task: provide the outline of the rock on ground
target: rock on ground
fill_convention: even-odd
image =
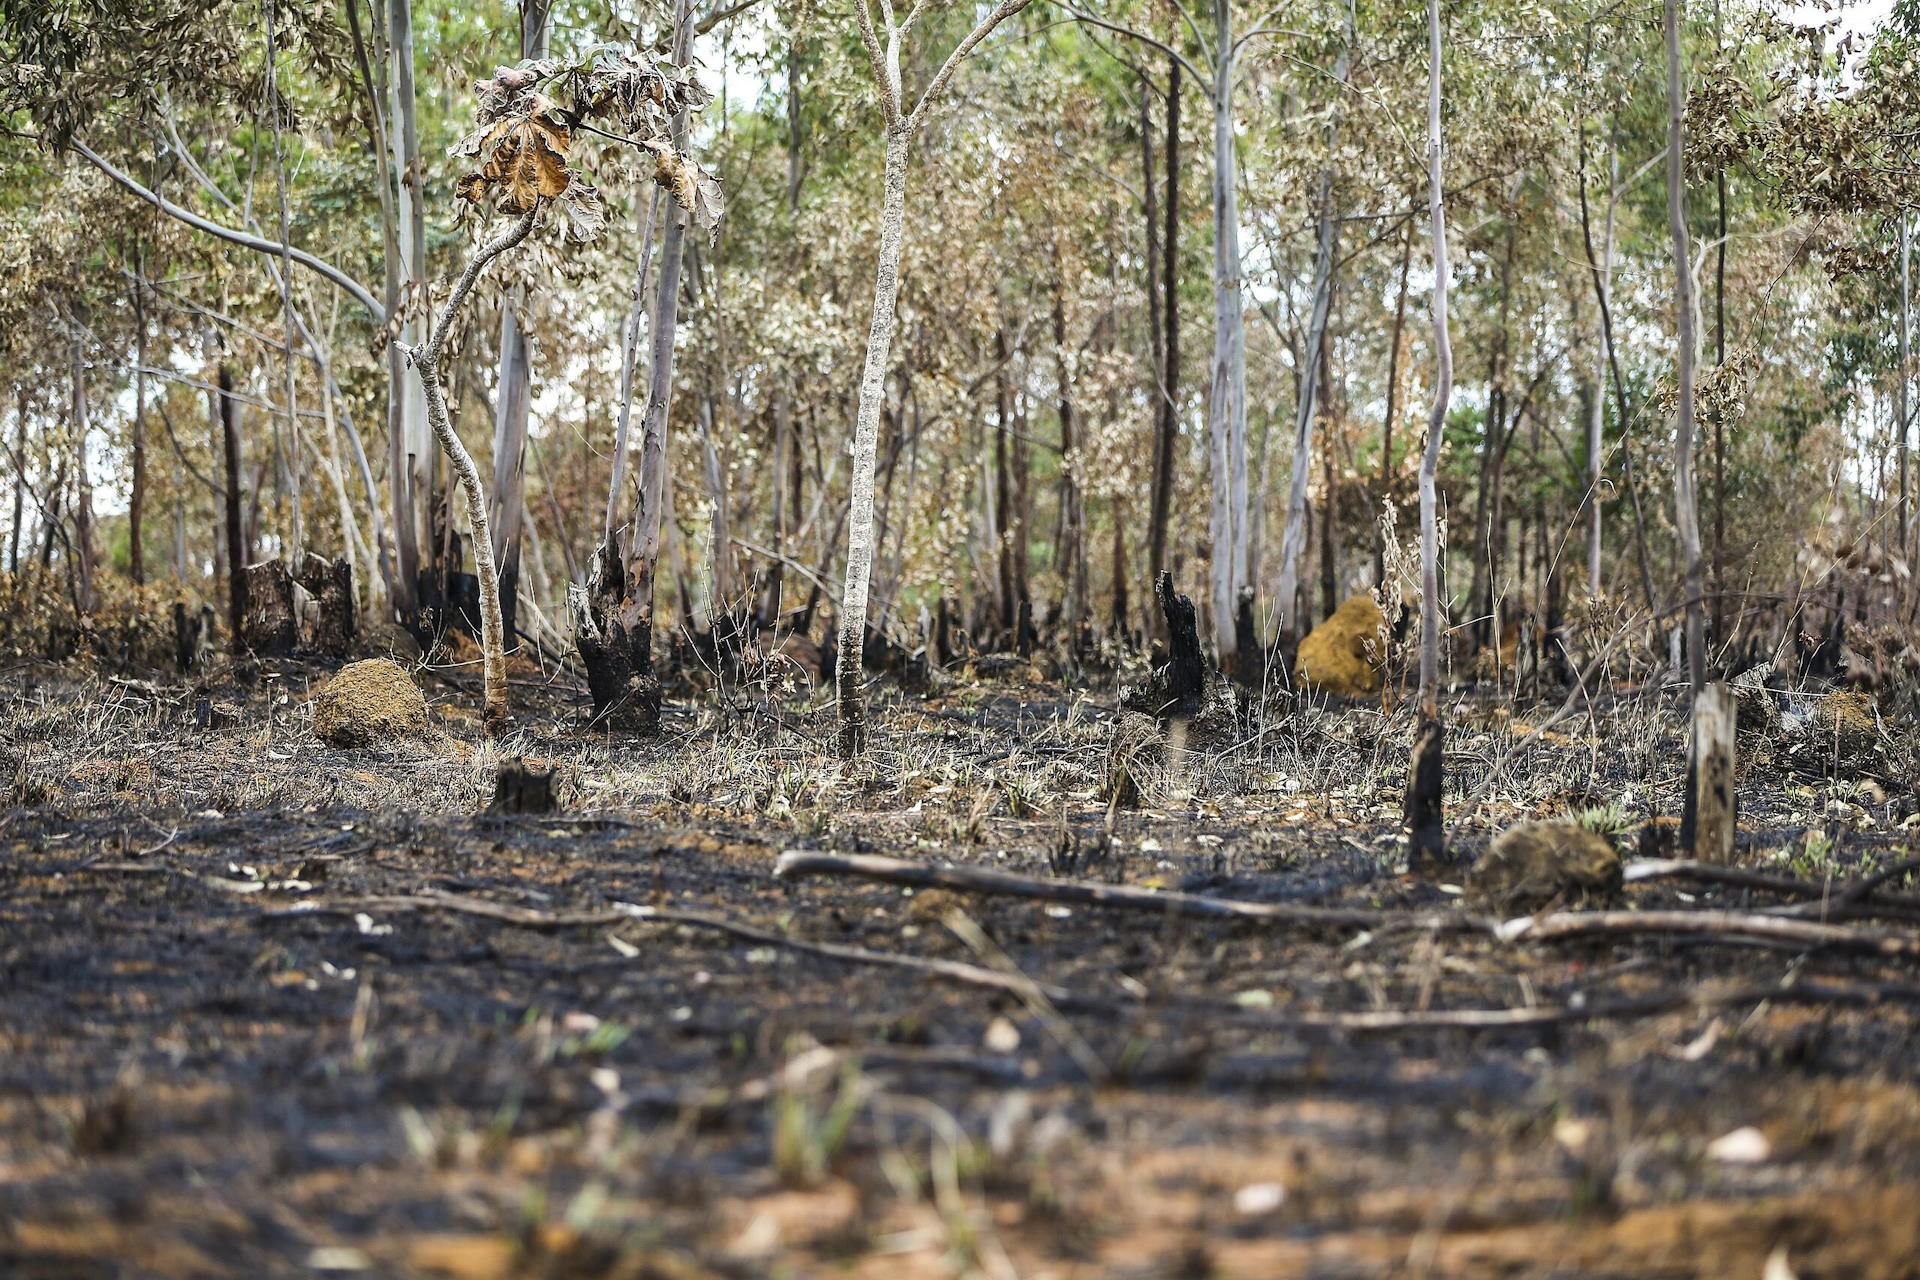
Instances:
[[[1377,693],[1381,686],[1381,663],[1386,647],[1386,620],[1369,594],[1355,594],[1300,643],[1294,672],[1299,683],[1324,693],[1348,697],[1362,697]]]
[[[368,747],[421,732],[427,723],[427,709],[424,697],[402,668],[388,659],[370,659],[347,665],[324,686],[314,700],[314,733],[322,741],[334,747],[350,748]]]

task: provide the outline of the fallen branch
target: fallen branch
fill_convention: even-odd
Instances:
[[[1520,1030],[1583,1022],[1649,1018],[1680,1011],[1707,1012],[1731,1007],[1775,1003],[1869,1006],[1880,1004],[1920,1004],[1920,984],[1861,984],[1831,987],[1804,983],[1788,986],[1753,984],[1713,991],[1678,989],[1637,997],[1591,1001],[1578,994],[1566,1004],[1502,1009],[1377,1010],[1369,1011],[1265,1015],[1241,1013],[1236,1022],[1269,1030],[1335,1030],[1361,1034],[1406,1031],[1464,1030],[1473,1031]]]
[[[1885,930],[1856,928],[1778,915],[1716,911],[1655,910],[1627,911],[1559,912],[1511,920],[1498,928],[1501,940],[1557,941],[1602,937],[1686,935],[1707,939],[1735,939],[1844,950],[1890,957],[1920,958],[1920,937]]]
[[[441,911],[490,919],[520,927],[544,931],[581,927],[598,927],[638,922],[680,925],[723,933],[742,940],[845,962],[906,969],[1023,998],[1036,991],[1057,1005],[1106,1007],[1117,1003],[966,963],[872,950],[839,944],[812,942],[705,913],[623,904],[606,910],[549,912],[480,898],[428,890],[417,894],[372,896],[303,904],[295,908],[262,913],[266,919],[283,919],[320,913],[344,915],[376,911]]]
[[[1768,915],[1826,920],[1881,918],[1920,919],[1920,895],[1875,893],[1881,885],[1920,866],[1920,860],[1898,863],[1862,880],[1838,884],[1691,860],[1646,859],[1629,861],[1624,868],[1624,881],[1630,884],[1662,879],[1675,879],[1769,892],[1806,900],[1796,905],[1767,910]]]
[[[1244,901],[1079,880],[1034,878],[1003,871],[966,866],[944,866],[872,855],[840,855],[791,850],[780,857],[775,869],[775,877],[844,876],[914,887],[926,887],[1116,909],[1145,911],[1185,918],[1232,919],[1338,929],[1351,928],[1374,930],[1401,928],[1433,932],[1491,932],[1496,926],[1488,919],[1457,912],[1407,912]]]
[[[1837,986],[1797,983],[1793,985],[1754,984],[1718,990],[1677,989],[1639,997],[1591,1001],[1578,994],[1564,1004],[1518,1008],[1259,1013],[1222,1000],[1181,1001],[1184,1010],[1214,1014],[1238,1026],[1272,1032],[1334,1031],[1361,1034],[1449,1030],[1480,1031],[1522,1030],[1582,1022],[1647,1018],[1684,1010],[1705,1011],[1767,1002],[1841,1005],[1920,1004],[1920,984],[1889,983]],[[1057,1006],[1112,1010],[1131,1003],[1082,993],[966,963],[808,941],[704,913],[623,904],[593,911],[547,911],[475,897],[429,890],[409,895],[380,895],[316,902],[261,913],[261,919],[283,920],[323,914],[346,915],[374,911],[444,911],[541,931],[647,922],[707,929],[746,941],[844,962],[905,969],[1026,999],[1038,994]],[[1720,913],[1653,912],[1649,913],[1561,913],[1559,921],[1584,916],[1694,917]],[[1808,928],[1800,922],[1752,916],[1763,924]],[[1832,933],[1859,935],[1867,931],[1828,929]],[[1552,924],[1557,918],[1550,916],[1531,923]],[[1542,937],[1574,936],[1565,932]]]

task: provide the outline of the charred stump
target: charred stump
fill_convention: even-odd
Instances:
[[[309,647],[330,658],[344,658],[356,633],[352,564],[343,557],[330,561],[318,555],[308,554],[298,576],[298,583],[314,604],[308,614],[311,629],[303,628],[297,640],[301,647]]]
[[[615,552],[603,543],[596,553],[593,574],[588,586],[573,585],[568,590],[568,606],[578,653],[585,668],[593,704],[591,725],[625,730],[651,736],[658,733],[663,694],[653,663],[651,610],[630,607],[630,594],[623,564]],[[652,585],[645,584],[646,597],[650,599]]]
[[[1409,838],[1409,865],[1416,870],[1432,869],[1444,862],[1446,849],[1443,812],[1444,757],[1444,732],[1439,718],[1428,717],[1421,720],[1409,766],[1404,812],[1406,830]]]
[[[1014,639],[1016,651],[1021,658],[1030,658],[1039,638],[1033,620],[1031,599],[1022,596],[1018,604],[1017,618]]]
[[[330,561],[309,554],[297,579],[278,557],[244,568],[244,609],[241,621],[240,648],[258,656],[284,657],[298,650],[311,650],[332,658],[345,657],[355,632],[351,566],[345,559]]]
[[[174,645],[177,670],[183,675],[203,669],[211,662],[216,613],[211,604],[203,604],[198,611],[190,611],[186,603],[176,601],[173,606]]]
[[[244,567],[244,610],[241,616],[240,648],[259,656],[281,657],[293,654],[298,635],[298,620],[293,590],[294,584],[283,561],[277,558]]]
[[[1259,644],[1255,616],[1255,596],[1252,587],[1242,587],[1238,594],[1235,618],[1235,638],[1236,646],[1233,675],[1237,682],[1251,688],[1258,688],[1264,683],[1266,672],[1266,653]]]
[[[1160,716],[1196,713],[1204,704],[1206,669],[1198,634],[1196,609],[1190,598],[1175,592],[1171,572],[1162,571],[1155,585],[1169,636],[1168,661],[1153,668],[1143,687],[1129,691],[1124,701],[1129,708]]]
[[[497,770],[495,792],[486,812],[495,815],[551,813],[558,808],[553,769],[531,769],[522,759],[515,757],[502,762]]]

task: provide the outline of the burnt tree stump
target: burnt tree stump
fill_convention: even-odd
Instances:
[[[1153,668],[1144,686],[1129,691],[1123,701],[1129,708],[1158,716],[1191,715],[1200,711],[1205,698],[1206,668],[1198,634],[1196,609],[1190,598],[1175,591],[1171,573],[1163,570],[1154,586],[1167,624],[1169,640],[1169,661]]]
[[[351,566],[344,558],[332,561],[309,553],[296,577],[278,557],[244,568],[245,606],[241,618],[240,647],[259,656],[285,657],[299,650],[316,652],[332,659],[346,656],[356,629]]]
[[[594,571],[588,586],[571,585],[566,596],[576,647],[587,674],[594,709],[589,724],[652,736],[658,734],[664,692],[655,672],[652,653],[651,582],[640,584],[630,593],[620,556],[603,543],[596,554]]]
[[[278,657],[291,655],[299,635],[292,580],[283,561],[276,558],[245,567],[243,571],[245,585],[240,640],[243,649],[257,655]]]
[[[211,661],[216,615],[211,604],[203,604],[198,611],[190,611],[186,603],[176,601],[173,607],[174,642],[176,666],[181,675],[205,668]]]
[[[495,792],[486,812],[496,815],[552,813],[558,807],[554,783],[554,771],[550,768],[543,770],[529,767],[521,758],[515,757],[502,762],[497,770]]]

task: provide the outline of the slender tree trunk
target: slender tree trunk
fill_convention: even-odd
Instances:
[[[424,165],[420,150],[414,82],[414,41],[410,0],[387,0],[391,101],[389,113],[393,169],[397,186],[396,215],[401,278],[399,308],[388,313],[404,317],[398,327],[399,343],[412,348],[422,340],[421,323],[415,312],[425,292],[425,224]],[[397,419],[390,404],[394,484],[405,478],[405,502],[396,495],[395,526],[404,518],[411,521],[416,566],[415,578],[430,577],[437,583],[441,577],[434,531],[434,450],[429,434],[425,391],[418,379],[406,378],[402,364],[389,366],[398,407]],[[428,564],[419,564],[419,550],[426,550]],[[417,590],[414,581],[406,589]]]
[[[228,614],[232,651],[241,653],[243,621],[247,604],[246,575],[247,558],[243,543],[241,496],[241,445],[236,401],[232,394],[232,378],[229,366],[222,361],[218,370],[220,425],[225,476],[225,534],[227,573]]]
[[[1164,226],[1160,247],[1161,299],[1165,317],[1159,327],[1163,346],[1156,409],[1155,453],[1149,529],[1149,580],[1156,583],[1167,566],[1167,537],[1177,455],[1179,356],[1178,261],[1180,147],[1179,132],[1181,69],[1177,60],[1169,56],[1165,158],[1166,162]],[[1163,636],[1167,622],[1150,594],[1146,606],[1149,634]]]
[[[525,241],[534,224],[538,209],[530,209],[512,225],[478,249],[447,298],[424,345],[410,354],[425,397],[429,424],[448,459],[452,476],[464,492],[471,532],[480,600],[484,681],[483,716],[490,733],[505,729],[509,721],[505,652],[498,574],[494,559],[486,493],[475,462],[451,424],[442,383],[441,364],[447,332],[479,276],[494,259]]]
[[[502,304],[500,323],[500,361],[497,384],[493,446],[493,483],[490,491],[489,514],[494,559],[499,569],[505,643],[509,649],[516,647],[518,582],[524,517],[525,455],[531,396],[531,347],[524,319],[527,303],[524,289],[516,286]],[[523,60],[546,57],[551,0],[525,0],[520,9],[520,41]]]
[[[1650,564],[1644,518],[1635,477],[1626,391],[1613,338],[1611,318],[1611,282],[1613,239],[1613,215],[1619,191],[1617,135],[1609,136],[1610,176],[1604,259],[1595,255],[1585,178],[1585,133],[1583,121],[1580,133],[1580,169],[1579,196],[1583,241],[1600,314],[1602,339],[1613,388],[1621,443],[1623,475],[1634,519],[1636,556],[1646,606],[1650,614],[1658,610]]]
[[[1714,451],[1715,501],[1711,567],[1713,586],[1712,634],[1716,644],[1725,640],[1724,607],[1725,445],[1723,416],[1716,412],[1714,419]],[[1717,208],[1715,319],[1716,365],[1724,365],[1726,357],[1725,334],[1725,297],[1727,232],[1728,228],[1726,175],[1724,168],[1717,168],[1715,175]],[[1721,4],[1715,0],[1713,13],[1716,54],[1722,45]],[[1902,512],[1904,516],[1906,458],[1903,450],[1900,458],[1902,482]]]
[[[1323,433],[1321,445],[1323,464],[1323,498],[1321,514],[1320,562],[1322,597],[1322,618],[1330,617],[1338,606],[1338,551],[1336,529],[1338,498],[1335,474],[1335,442],[1333,436],[1334,427],[1328,349],[1329,344],[1324,339],[1319,351],[1320,384],[1329,388],[1328,403],[1329,428]]]
[[[1008,366],[1011,356],[1003,318],[995,330],[995,349],[997,364],[995,379],[996,419],[994,442],[995,487],[1001,526],[996,541],[998,576],[998,610],[1000,626],[1004,629],[1013,626],[1016,607],[1013,542],[1017,536],[1024,536],[1024,531],[1016,523],[1013,499],[1010,449],[1011,425],[1011,393]]]
[[[1393,482],[1393,431],[1397,420],[1399,383],[1409,274],[1416,223],[1409,217],[1401,265],[1388,367],[1386,408],[1383,419],[1378,503],[1383,509],[1395,501]],[[1384,587],[1385,565],[1385,544],[1384,535],[1376,541],[1374,576],[1375,585]]]
[[[656,195],[650,202],[623,358],[622,404],[603,540],[593,558],[588,582],[570,587],[567,599],[578,649],[587,671],[596,720],[647,734],[658,733],[661,691],[652,663],[655,585],[666,511],[671,502],[666,450],[673,381],[673,362],[685,245],[686,214],[674,203]],[[639,312],[645,298],[653,216],[662,204],[666,212],[650,339],[648,399],[643,417],[636,489],[624,534],[614,520],[624,472]],[[675,0],[672,56],[676,65],[685,65],[692,27],[691,0]],[[686,145],[687,116],[681,111],[672,124],[676,148]]]
[[[885,154],[885,182],[881,215],[881,238],[875,283],[873,310],[859,394],[851,474],[852,494],[848,530],[848,556],[840,615],[836,672],[842,751],[850,757],[864,748],[866,732],[862,664],[872,553],[874,479],[879,419],[886,370],[894,328],[899,266],[904,231],[906,170],[909,129],[904,123],[888,127]]]
[[[605,520],[602,537],[609,547],[619,546],[622,527],[618,520],[630,451],[630,426],[636,366],[646,307],[648,275],[653,247],[656,217],[662,196],[656,184],[649,193],[645,213],[640,226],[640,252],[628,317],[623,332],[620,398]]]
[[[9,541],[9,572],[16,577],[19,572],[27,461],[28,423],[27,393],[24,384],[16,387],[17,420],[14,453],[14,482],[12,517]]]
[[[1060,273],[1056,248],[1055,294],[1052,317],[1057,366],[1057,408],[1061,437],[1061,523],[1064,555],[1059,562],[1066,599],[1065,617],[1071,635],[1090,613],[1089,587],[1085,541],[1084,503],[1079,470],[1081,463],[1068,354],[1065,303],[1065,283]]]
[[[72,414],[75,468],[74,536],[73,559],[78,576],[78,605],[83,612],[90,612],[94,605],[93,573],[94,569],[93,519],[88,438],[90,431],[85,384],[85,366],[82,342],[76,335],[73,348],[72,393]]]
[[[786,501],[785,464],[789,451],[789,438],[792,433],[790,396],[786,387],[782,386],[774,391],[772,410],[774,426],[769,473],[771,503],[770,520],[770,545],[774,555],[768,568],[759,613],[760,625],[769,630],[777,625],[780,614],[786,550],[787,527],[789,518]]]
[[[129,574],[135,585],[144,584],[143,523],[146,495],[145,409],[146,399],[146,324],[142,281],[136,280],[132,293],[135,327],[136,358],[135,397],[131,445],[131,476],[128,515],[129,533]],[[136,276],[144,274],[136,258]]]
[[[1239,232],[1237,158],[1233,126],[1234,41],[1230,0],[1215,0],[1215,57],[1213,95],[1214,170],[1213,174],[1215,343],[1209,401],[1209,431],[1212,456],[1213,627],[1221,666],[1231,673],[1238,665],[1235,620],[1238,591],[1247,584],[1247,478],[1244,304]]]
[[[1593,377],[1586,399],[1587,467],[1586,503],[1588,518],[1588,594],[1590,600],[1599,600],[1604,594],[1602,557],[1603,543],[1603,507],[1601,489],[1603,477],[1606,363],[1605,358],[1605,337],[1596,307]]]
[[[282,138],[280,104],[277,89],[276,0],[267,0],[264,6],[266,35],[267,107],[270,118],[278,204],[281,262],[278,281],[283,313],[283,365],[287,442],[285,464],[291,518],[288,526],[285,557],[289,574],[299,574],[304,558],[304,533],[301,508],[301,441],[295,382],[296,345],[291,283],[290,219]]]
[[[1409,767],[1406,820],[1414,862],[1432,862],[1444,855],[1443,790],[1443,732],[1439,702],[1439,673],[1441,622],[1435,481],[1452,387],[1452,355],[1447,313],[1449,270],[1445,225],[1441,104],[1442,97],[1440,0],[1428,0],[1429,56],[1428,139],[1429,206],[1433,240],[1433,309],[1436,368],[1433,404],[1419,479],[1421,530],[1421,633],[1418,735]]]
[[[1912,247],[1908,241],[1908,222],[1912,216],[1901,210],[1901,373],[1897,398],[1897,412],[1901,417],[1901,433],[1898,438],[1901,449],[1901,553],[1912,565],[1912,489],[1908,488],[1907,456],[1912,448],[1912,420],[1907,412],[1907,384],[1912,354]]]
[[[1675,511],[1685,569],[1687,661],[1692,692],[1697,696],[1705,683],[1706,661],[1704,631],[1702,553],[1694,475],[1693,436],[1695,338],[1693,292],[1686,210],[1684,147],[1684,83],[1682,70],[1679,0],[1663,0],[1663,24],[1665,33],[1668,106],[1668,211],[1675,270],[1675,309],[1678,349],[1676,388]]]
[[[394,543],[377,548],[394,615],[404,626],[413,627],[417,621],[417,550],[411,491],[406,479],[404,415],[411,389],[400,350],[389,342],[387,349],[387,422],[389,434],[389,505]],[[383,243],[384,307],[390,323],[401,307],[403,273],[400,233],[386,115],[388,61],[384,47],[370,57],[359,20],[359,0],[347,0],[346,11],[357,67],[368,108],[369,143],[376,162]],[[382,47],[387,21],[380,0],[369,0]],[[359,462],[366,468],[364,452],[354,431]],[[362,478],[371,483],[370,469],[364,469]],[[382,532],[376,521],[376,540]]]
[[[1500,642],[1500,620],[1494,616],[1503,538],[1502,509],[1500,487],[1503,455],[1506,443],[1508,396],[1506,384],[1512,261],[1515,238],[1514,222],[1509,218],[1505,230],[1505,250],[1500,271],[1498,325],[1488,358],[1488,406],[1483,431],[1471,549],[1472,571],[1469,599],[1473,614],[1474,650],[1486,648],[1490,638],[1497,652]]]
[[[1286,522],[1282,534],[1277,602],[1280,634],[1289,642],[1297,641],[1302,622],[1298,614],[1299,564],[1307,538],[1307,492],[1313,457],[1313,428],[1325,359],[1325,347],[1337,243],[1337,222],[1334,209],[1334,153],[1349,73],[1354,14],[1351,2],[1347,7],[1347,32],[1335,61],[1334,76],[1337,88],[1324,133],[1329,160],[1320,173],[1311,314],[1296,413],[1294,447]],[[1323,557],[1330,548],[1323,546]]]

